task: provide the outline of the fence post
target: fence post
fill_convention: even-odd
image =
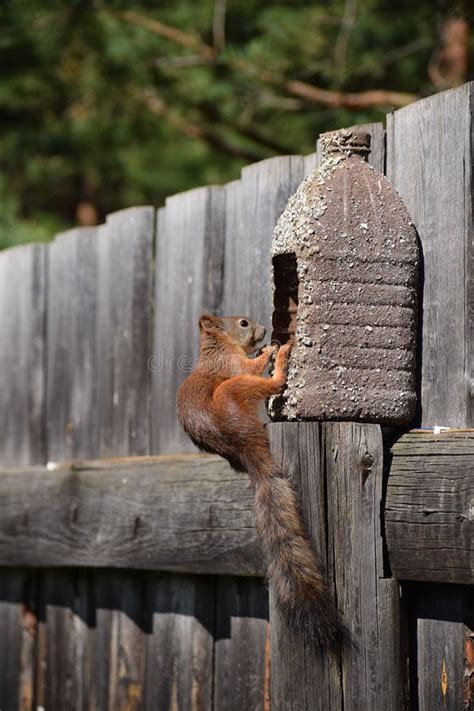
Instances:
[[[418,422],[421,427],[443,426],[462,428],[473,427],[472,397],[474,342],[473,334],[474,278],[474,251],[472,243],[473,215],[473,108],[474,82],[412,104],[388,116],[387,129],[387,174],[406,204],[419,235],[424,261],[422,312],[423,318],[418,379],[420,385]],[[411,694],[421,711],[453,711],[461,706],[464,680],[464,653],[470,609],[462,586],[442,587],[410,585],[410,603],[413,607],[412,624]]]
[[[308,423],[276,423],[269,426],[274,454],[283,467],[291,476],[299,492],[306,526],[337,603],[351,631],[357,650],[344,651],[340,659],[317,653],[310,641],[288,628],[272,601],[271,607],[272,653],[272,698],[276,711],[338,710],[351,711],[401,711],[403,695],[403,668],[400,656],[399,635],[399,595],[397,581],[384,578],[380,513],[383,470],[383,443],[380,426],[351,423]]]
[[[338,660],[318,652],[308,639],[289,628],[277,606],[270,590],[271,649],[271,696],[273,711],[306,711],[310,709],[317,711],[342,711],[341,667]],[[273,453],[277,462],[291,478],[301,501],[302,512],[306,529],[311,539],[321,567],[322,574],[329,580],[331,591],[334,597],[334,582],[328,571],[327,530],[327,510],[325,492],[325,482],[321,425],[315,422],[298,423],[273,423],[268,426]]]

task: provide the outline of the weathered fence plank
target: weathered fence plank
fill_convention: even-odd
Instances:
[[[311,642],[289,628],[275,603],[270,590],[271,648],[271,695],[273,707],[280,711],[305,711],[310,708],[315,711],[341,708],[342,696],[340,667],[337,660],[327,655],[320,655]],[[326,506],[324,472],[320,423],[276,423],[269,425],[272,450],[277,461],[290,476],[299,495],[305,526],[314,546],[323,575],[328,576],[327,557]],[[329,583],[330,590],[334,593],[331,579]]]
[[[98,447],[99,455],[142,455],[150,452],[151,437],[150,426],[151,377],[149,366],[152,333],[153,263],[153,248],[155,229],[155,210],[150,207],[128,209],[108,216],[106,224],[98,229],[97,254],[97,403]],[[129,621],[129,610],[141,602],[132,596],[128,598],[124,589],[123,606],[118,605],[106,615],[114,637],[104,652],[109,655],[108,662],[111,666],[111,676],[105,686],[102,676],[97,693],[98,708],[107,708],[107,703],[118,709],[134,709],[139,700],[133,694],[143,691],[138,680],[140,659],[134,659],[134,648],[143,644],[140,632]],[[102,549],[101,536],[107,537],[107,523],[97,530],[97,549]],[[136,523],[130,528],[121,531],[125,540],[135,537]],[[98,625],[97,653],[102,656],[100,629]]]
[[[254,711],[270,711],[270,646],[268,616],[268,593],[262,580],[229,577],[217,579],[216,592],[216,608],[214,656],[214,708],[229,711],[240,711],[247,709]]]
[[[145,582],[142,576],[122,571],[101,571],[94,578],[95,625],[94,638],[92,687],[95,693],[97,710],[112,709],[119,711],[137,711],[144,708],[146,632],[145,627]]]
[[[144,708],[148,711],[167,711],[171,709],[188,709],[206,711],[212,710],[214,609],[215,603],[214,588],[205,576],[192,576],[167,575],[150,580],[147,592],[147,615],[150,619],[150,633],[147,643],[146,696]]]
[[[38,585],[38,576],[36,571],[14,571],[13,575],[21,575],[23,579],[23,590],[21,596],[21,613],[20,617],[22,636],[20,664],[18,669],[19,675],[19,711],[34,711],[35,687],[35,663],[37,655],[38,605],[37,597]],[[8,678],[6,682],[8,686]]]
[[[392,448],[393,456],[388,483],[384,515],[386,538],[392,573],[401,580],[415,580],[443,582],[474,583],[474,523],[471,510],[474,497],[474,430],[452,433],[448,432],[438,435],[420,433],[403,435]]]
[[[128,454],[149,452],[148,409],[148,377],[147,362],[151,324],[151,275],[154,210],[150,208],[137,208],[109,216],[107,223],[96,230],[74,230],[60,237],[49,247],[48,336],[48,414],[47,446],[49,459],[62,459],[80,456],[91,457],[108,452]],[[43,577],[49,622],[40,624],[41,651],[44,668],[38,672],[38,699],[48,707],[94,709],[98,702],[99,688],[92,683],[93,646],[88,621],[81,616],[88,604],[87,577],[85,573],[68,574],[60,587],[64,599],[51,602],[51,590],[56,574],[48,573]],[[71,526],[67,537],[72,541],[81,501],[63,499],[64,509],[57,509],[56,521],[62,521],[63,533]],[[120,630],[127,625],[120,609],[111,613],[115,627]],[[37,482],[43,496],[48,490],[47,482],[42,480]],[[48,546],[57,549],[53,535]],[[73,563],[66,554],[62,565]],[[98,522],[98,510],[91,515]],[[75,488],[73,475],[69,487]]]
[[[150,352],[152,287],[152,262],[155,210],[149,207],[127,209],[108,216],[106,224],[98,227],[97,246],[97,401],[98,448],[100,456],[142,455],[149,453],[149,376],[148,361]]]
[[[472,173],[473,83],[430,97],[389,115],[387,123],[387,174],[406,204],[419,235],[423,255],[422,334],[419,356],[419,427],[431,427],[436,424],[459,428],[472,426],[472,357],[474,344],[470,319],[473,301],[473,247],[472,242],[473,178]],[[442,617],[433,618],[433,605],[420,603],[418,610],[419,617],[417,646],[418,664],[434,670],[439,665],[438,651],[448,644],[455,648],[464,646],[464,633],[460,625],[449,619],[449,608],[438,607]],[[439,686],[438,679],[428,675],[418,677],[418,696],[434,701],[430,711],[447,708],[443,700],[432,691]],[[464,665],[459,656],[457,666],[450,671],[450,683],[458,689],[463,687]],[[467,603],[462,595],[457,604],[460,608]],[[453,597],[449,605],[457,606]]]
[[[328,503],[328,534],[329,568],[334,571],[337,600],[344,618],[347,622],[357,648],[342,655],[342,680],[344,709],[360,709],[376,711],[382,708],[398,711],[402,707],[403,683],[399,636],[399,590],[396,580],[386,579],[384,573],[380,514],[383,478],[383,446],[381,430],[378,425],[364,425],[353,423],[327,423],[323,425]]]
[[[166,206],[158,212],[156,244],[155,323],[153,355],[150,360],[153,393],[151,410],[152,426],[152,452],[160,454],[191,452],[196,450],[177,422],[175,402],[177,390],[196,362],[199,350],[198,318],[203,312],[220,313],[223,283],[224,223],[224,189],[219,187],[197,189],[174,196],[166,201]]]
[[[30,625],[34,618],[23,603],[30,576],[24,571],[11,570],[7,575],[0,575],[0,708],[4,711],[33,711],[33,669],[35,628]]]
[[[44,422],[45,387],[44,382],[44,343],[46,276],[46,251],[42,245],[28,245],[0,253],[0,429],[2,436],[0,462],[5,465],[17,465],[46,461]],[[31,599],[34,588],[34,576],[18,571],[9,571],[9,575],[1,575],[0,582],[0,666],[2,670],[0,681],[0,708],[4,711],[31,711],[33,707],[34,663],[36,635],[36,619]]]
[[[49,461],[62,461],[79,457],[97,457],[96,374],[96,352],[97,232],[92,228],[73,229],[58,236],[48,248],[47,345],[47,411],[46,416],[47,438],[47,457]]]
[[[269,339],[271,334],[272,309],[271,276],[271,244],[273,229],[290,195],[294,192],[304,176],[304,159],[300,156],[285,156],[268,159],[244,168],[241,180],[232,182],[226,186],[225,255],[223,300],[222,311],[228,315],[246,314],[266,326]]]
[[[465,633],[474,628],[474,606],[472,598],[472,589],[467,586],[420,584],[408,583],[403,587],[410,613],[410,621],[413,628],[412,647],[414,663],[411,673],[411,697],[412,707],[424,711],[435,709],[445,709],[449,711],[468,710],[472,709],[472,699],[468,686],[470,680],[466,679],[463,685],[464,672],[460,678],[459,669],[464,671],[465,659],[468,655]],[[453,628],[458,629],[458,634],[453,634]],[[438,630],[445,631],[443,636]]]
[[[419,235],[423,254],[423,320],[419,378],[421,383],[420,400],[420,427],[432,427],[437,424],[453,427],[468,427],[472,425],[471,397],[473,339],[470,330],[469,314],[472,297],[472,229],[473,191],[472,164],[473,160],[471,134],[473,123],[472,98],[474,83],[427,98],[388,115],[387,120],[387,174],[405,202]]]
[[[418,380],[420,384],[418,422],[421,427],[431,427],[436,424],[456,428],[471,427],[473,423],[472,393],[474,340],[472,327],[474,250],[472,242],[473,208],[473,144],[471,139],[473,127],[473,83],[417,102],[388,116],[387,127],[387,174],[405,202],[419,235],[423,257],[422,288],[422,326]],[[449,644],[455,649],[464,645],[463,627],[449,619],[449,608],[438,605],[440,617],[431,617],[427,608],[422,625],[423,633],[417,635],[418,695],[423,699],[428,676],[420,672],[421,666],[432,670],[438,666],[438,650]],[[464,665],[460,660],[450,673],[451,688],[463,689]],[[433,703],[429,711],[437,711],[446,708],[442,699],[430,697]],[[457,602],[461,607],[467,603],[462,596]],[[411,628],[412,637],[418,634],[414,623]],[[449,604],[455,606],[454,598]]]
[[[383,707],[398,711],[402,705],[403,679],[398,638],[399,615],[398,608],[398,586],[394,580],[384,578],[380,524],[380,505],[382,493],[382,438],[379,426],[350,423],[328,423],[321,426],[316,423],[279,423],[270,425],[272,446],[278,459],[291,475],[299,489],[306,526],[315,546],[322,569],[329,581],[357,648],[342,652],[342,666],[336,658],[316,654],[308,640],[286,628],[285,623],[275,606],[271,606],[272,634],[272,696],[278,708],[291,710],[340,708],[378,711]],[[295,678],[304,679],[304,683],[294,684]]]
[[[115,567],[172,570],[191,572],[249,575],[262,575],[262,565],[254,528],[253,491],[246,477],[232,471],[227,463],[217,457],[201,455],[178,456],[123,460],[102,460],[49,471],[39,468],[5,470],[0,476],[0,565]]]
[[[223,279],[224,233],[224,190],[218,186],[190,191],[167,199],[165,208],[159,211],[156,239],[155,318],[154,350],[152,366],[153,397],[152,402],[152,451],[162,453],[196,451],[194,446],[179,426],[176,414],[176,394],[180,385],[196,363],[199,350],[198,318],[203,312],[220,313]],[[153,636],[148,645],[147,697],[146,709],[189,708],[212,708],[212,633],[202,627],[203,602],[207,601],[211,615],[214,611],[215,585],[212,581],[197,577],[189,578],[186,586],[180,577],[171,576],[151,584],[149,592],[158,610],[153,615]],[[173,537],[183,548],[186,557],[202,537],[205,519],[213,519],[213,506],[206,503],[197,518],[188,516],[179,506],[174,511],[178,528]],[[191,568],[200,572],[207,572],[205,563]],[[187,519],[195,521],[186,537]],[[202,557],[212,557],[213,553],[209,550]],[[206,546],[212,542],[205,532]],[[232,564],[232,553],[227,560]],[[169,597],[179,596],[174,602]]]
[[[90,711],[93,707],[90,696],[90,658],[87,652],[90,644],[91,624],[89,602],[89,584],[86,575],[73,571],[47,571],[41,576],[40,589],[39,617],[43,627],[43,653],[37,661],[43,666],[40,682],[42,687],[38,692],[46,709],[59,709],[66,711]]]
[[[44,246],[32,244],[11,249],[0,252],[0,430],[1,436],[0,463],[4,465],[19,465],[45,462],[44,412],[44,339],[45,317],[45,262],[46,254]]]

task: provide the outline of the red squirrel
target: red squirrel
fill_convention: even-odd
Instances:
[[[265,426],[259,417],[259,407],[268,397],[282,392],[286,382],[286,372],[291,345],[267,346],[256,358],[249,358],[265,335],[265,329],[247,317],[222,318],[205,314],[200,319],[200,356],[196,367],[181,385],[177,395],[178,417],[186,433],[201,450],[222,455],[235,470],[247,473],[255,487],[256,526],[267,564],[267,574],[279,607],[293,627],[305,631],[322,647],[333,647],[339,642],[348,641],[348,633],[329,597],[326,584],[319,571],[316,556],[303,527],[296,498],[290,481],[273,459]],[[266,378],[262,375],[275,353],[275,365],[272,377]]]

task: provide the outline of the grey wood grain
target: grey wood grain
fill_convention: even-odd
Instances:
[[[151,350],[153,315],[153,248],[155,229],[155,210],[150,207],[128,209],[108,216],[106,224],[98,229],[97,296],[97,398],[98,450],[100,455],[143,455],[150,451],[150,422],[151,376],[149,365]],[[110,678],[99,675],[100,683],[97,692],[97,706],[103,708],[134,709],[139,705],[142,692],[141,684],[138,680],[140,661],[134,654],[143,642],[141,632],[128,622],[128,604],[132,610],[137,603],[133,591],[127,598],[125,582],[123,592],[125,597],[108,616],[113,638],[110,647],[103,652],[98,641],[98,655],[109,654]],[[108,537],[109,525],[102,519],[96,511],[96,546],[102,550],[101,536]],[[127,533],[121,528],[120,538],[135,538],[139,517],[135,517],[132,529]]]
[[[303,172],[305,177],[318,167],[318,154],[316,151],[312,153],[303,157]]]
[[[90,702],[90,681],[91,669],[87,667],[90,659],[87,653],[91,632],[90,628],[89,583],[87,576],[73,571],[46,571],[41,575],[39,616],[43,623],[43,654],[40,660],[44,668],[39,682],[43,688],[37,691],[47,709],[59,709],[66,711],[89,711],[93,708]]]
[[[50,471],[40,468],[4,470],[0,475],[0,565],[120,567],[245,575],[262,575],[262,565],[254,528],[253,491],[246,477],[235,473],[221,458],[201,455],[90,462]]]
[[[55,461],[82,457],[97,457],[96,346],[97,236],[95,228],[81,228],[71,230],[58,236],[48,249],[47,386],[47,459]]]
[[[443,92],[408,106],[387,116],[387,174],[406,204],[419,235],[424,260],[423,317],[420,376],[421,381],[420,422],[422,427],[431,427],[436,424],[454,427],[472,426],[471,386],[473,342],[469,314],[472,303],[472,193],[472,101],[473,83],[449,91]]]
[[[339,661],[327,655],[322,655],[315,649],[310,640],[292,630],[287,624],[283,614],[276,604],[270,589],[271,655],[271,690],[272,708],[278,711],[323,711],[342,708],[341,671]],[[321,426],[315,422],[273,423],[268,426],[274,455],[277,461],[290,476],[301,501],[302,514],[307,531],[313,543],[323,574],[327,575],[327,553],[325,479],[321,437]],[[330,580],[330,588],[334,594],[334,589]]]
[[[98,451],[101,456],[140,455],[149,453],[149,424],[150,374],[148,361],[150,354],[152,287],[152,261],[155,211],[150,206],[128,209],[108,216],[106,224],[98,228],[97,243],[97,330],[96,334],[97,352],[97,401]]]
[[[472,322],[473,302],[472,269],[474,264],[472,239],[473,183],[472,171],[473,83],[425,99],[389,115],[387,123],[387,174],[405,202],[419,235],[423,257],[422,334],[419,352],[419,406],[418,421],[421,427],[431,427],[436,424],[457,428],[470,427],[473,423],[472,392],[474,339]],[[446,644],[458,648],[464,644],[463,630],[457,623],[447,620],[441,625],[432,617],[432,623],[419,622],[424,631],[418,638],[416,650],[411,662],[432,670],[437,664],[437,651]],[[464,682],[464,665],[459,658],[449,675],[451,688],[460,689]],[[420,675],[418,685],[419,698],[425,697],[426,676]],[[432,711],[445,707],[439,699],[431,707]],[[438,530],[442,540],[444,527],[441,523]],[[439,555],[435,549],[433,559]]]
[[[205,576],[165,575],[153,578],[148,582],[146,608],[150,623],[150,633],[147,639],[146,691],[145,707],[146,711],[207,711],[212,709],[214,608],[215,604],[214,587]]]
[[[35,695],[35,663],[37,655],[37,632],[38,626],[37,607],[37,571],[22,571],[24,575],[24,590],[22,598],[21,616],[22,639],[19,672],[19,711],[33,711]]]
[[[418,707],[420,711],[431,711],[435,709],[446,709],[450,711],[457,711],[464,707],[464,690],[462,685],[457,683],[456,679],[459,675],[458,670],[464,666],[464,656],[465,652],[463,644],[464,632],[464,624],[436,619],[424,619],[420,617],[417,621],[417,644],[418,650],[419,692]],[[458,628],[459,634],[453,634],[453,624]],[[449,608],[453,608],[453,601],[449,600]]]
[[[240,711],[245,708],[254,711],[269,711],[270,705],[270,632],[268,620],[268,591],[263,581],[255,579],[230,577],[219,577],[216,581],[216,608],[214,656],[214,709],[224,711]]]
[[[31,577],[27,572],[20,570],[1,571],[0,579],[0,708],[4,711],[32,711],[33,696],[34,642],[36,617],[27,607],[28,595],[27,585],[31,585]]]
[[[443,582],[474,583],[474,523],[472,515],[472,502],[474,498],[474,430],[463,433],[445,433],[441,435],[419,434],[408,434],[401,437],[392,449],[392,458],[384,512],[386,539],[392,572],[398,579]]]
[[[285,207],[289,197],[296,189],[304,176],[304,159],[300,156],[285,156],[267,159],[243,169],[241,180],[226,184],[225,261],[225,275],[223,295],[222,311],[227,315],[245,314],[265,325],[269,338],[271,333],[272,302],[271,279],[271,261],[270,250],[274,226]]]
[[[272,697],[277,709],[299,710],[314,709],[378,709],[385,707],[398,711],[402,705],[404,679],[400,657],[399,630],[399,595],[396,581],[384,578],[380,521],[380,505],[382,493],[382,463],[383,447],[380,429],[377,425],[360,425],[353,423],[279,423],[270,425],[272,448],[285,470],[290,473],[300,493],[304,519],[325,575],[343,616],[350,629],[356,649],[343,651],[341,660],[325,655],[318,655],[309,642],[286,626],[284,618],[275,604],[271,603],[272,649]]]
[[[354,423],[325,423],[323,427],[328,505],[328,535],[329,565],[334,574],[338,604],[351,632],[356,648],[345,653],[342,658],[342,686],[344,709],[360,709],[376,711],[383,708],[399,711],[402,705],[404,683],[399,640],[399,600],[398,583],[384,577],[380,513],[383,477],[383,442],[379,425],[365,425]]]
[[[176,394],[180,385],[196,363],[199,351],[198,319],[203,312],[220,313],[223,283],[224,223],[224,188],[210,187],[197,189],[168,198],[165,207],[158,212],[156,243],[155,322],[153,354],[150,362],[153,392],[151,409],[152,431],[152,452],[160,454],[191,452],[197,450],[178,424],[176,413]]]
[[[404,586],[404,592],[410,611],[410,627],[412,651],[414,655],[414,663],[412,671],[412,705],[419,711],[430,711],[434,709],[446,709],[450,711],[472,708],[472,698],[469,687],[470,679],[459,674],[459,669],[468,671],[469,667],[467,638],[474,628],[474,606],[471,588],[467,586],[449,585],[438,585],[409,583]],[[459,634],[453,634],[453,629],[457,629]]]
[[[142,576],[126,571],[99,571],[94,578],[95,621],[94,640],[94,665],[92,682],[98,710],[109,709],[116,711],[138,711],[144,708],[145,686],[145,660],[146,640],[145,617],[145,581]]]
[[[1,434],[0,463],[6,465],[19,465],[45,462],[44,411],[44,354],[45,302],[45,265],[46,251],[43,245],[33,244],[0,251],[0,430]]]
[[[385,159],[386,155],[385,142],[385,130],[382,122],[362,124],[352,127],[370,134],[371,138],[371,147],[368,159],[369,164],[379,171],[383,173],[385,172]]]

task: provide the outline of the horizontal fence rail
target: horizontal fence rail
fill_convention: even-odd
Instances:
[[[63,566],[106,567],[258,576],[263,574],[263,567],[255,532],[252,488],[244,475],[233,472],[227,463],[218,457],[202,455],[172,455],[156,457],[109,459],[60,465],[52,471],[40,467],[0,471],[0,565],[39,567]]]
[[[78,461],[45,467],[0,469],[0,565],[35,567],[71,566],[92,567],[109,567],[250,576],[264,576],[264,568],[255,530],[253,490],[246,476],[235,472],[220,457],[188,454]],[[451,583],[474,583],[474,517],[472,511],[474,496],[474,430],[437,434],[409,433],[401,436],[393,446],[383,515],[390,569],[397,579]]]
[[[474,583],[474,430],[457,432],[445,432],[439,435],[424,433],[402,435],[392,449],[392,459],[388,481],[384,515],[386,539],[391,572],[397,579],[441,582]]]

